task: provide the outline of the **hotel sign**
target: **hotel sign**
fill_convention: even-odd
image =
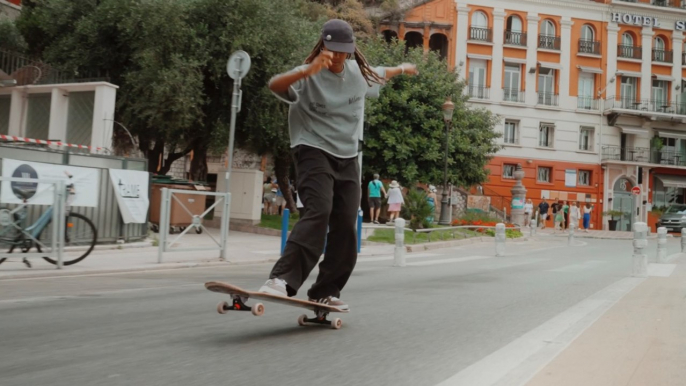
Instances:
[[[650,27],[655,28],[659,26],[658,18],[638,15],[634,15],[622,13],[614,12],[612,14],[612,22],[631,25]],[[680,31],[686,31],[686,21],[675,21],[675,30]]]

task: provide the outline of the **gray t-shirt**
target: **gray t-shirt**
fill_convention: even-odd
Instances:
[[[275,93],[280,99],[290,104],[289,113],[289,128],[291,147],[305,145],[318,148],[340,158],[350,158],[358,155],[358,142],[362,139],[365,97],[378,97],[380,85],[372,82],[370,87],[362,75],[358,64],[353,60],[347,60],[343,71],[337,74],[325,69],[308,78],[299,80],[290,87],[287,94]],[[385,77],[385,68],[380,67],[372,69],[381,77]],[[308,65],[296,67],[293,72],[305,69]]]

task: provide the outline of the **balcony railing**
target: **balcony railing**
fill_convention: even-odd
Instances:
[[[662,165],[682,166],[686,166],[686,152],[668,149],[657,150],[654,148],[630,147],[622,147],[614,145],[603,145],[601,156],[602,160],[606,160],[632,162],[647,163]]]
[[[618,99],[614,97],[606,99],[605,104],[605,110],[618,109],[631,110],[639,112],[649,112],[679,115],[686,115],[686,102],[672,102],[657,100],[638,100],[634,98],[624,98],[620,96]]]
[[[107,81],[108,79],[97,74],[75,74],[59,70],[39,60],[33,60],[13,52],[0,50],[0,69],[17,80],[17,85],[40,84],[77,83],[96,81]]]
[[[558,101],[559,96],[558,94],[552,93],[538,92],[538,104],[540,105],[551,106],[558,106],[559,104],[559,99]]]
[[[617,53],[618,57],[634,59],[642,59],[642,47],[638,47],[629,45],[619,45]]]
[[[505,31],[504,40],[505,44],[520,46],[525,47],[527,43],[527,34],[522,32],[510,31]]]
[[[577,99],[577,109],[592,110],[599,110],[599,100],[592,97],[579,96]]]
[[[560,37],[544,35],[539,35],[538,44],[538,48],[553,50],[561,50],[561,39]]]
[[[653,49],[652,52],[652,60],[656,62],[672,63],[673,61],[673,51],[671,50],[663,50]]]
[[[468,88],[468,96],[473,99],[490,99],[490,88],[486,87],[473,85],[469,85]]]
[[[600,55],[600,42],[598,41],[589,40],[583,39],[579,39],[579,43],[578,52],[581,53]]]
[[[504,92],[503,99],[504,101],[518,103],[525,103],[525,91],[517,89],[508,88],[504,88],[503,91]]]
[[[491,42],[492,42],[492,30],[487,28],[475,27],[471,27],[470,34],[470,40],[476,41]]]
[[[685,52],[683,53],[682,54],[682,65],[686,65],[686,52]]]

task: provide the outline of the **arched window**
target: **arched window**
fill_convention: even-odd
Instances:
[[[600,54],[600,48],[599,44],[594,41],[594,30],[590,25],[586,24],[587,25],[582,26],[581,35],[579,42],[579,52],[583,53],[592,54]]]
[[[552,36],[552,37],[556,36],[555,25],[551,20],[544,20],[541,26],[541,35],[548,36]]]
[[[594,31],[592,27],[587,24],[582,27],[581,35],[581,39],[588,41],[593,41],[594,39]]]
[[[660,37],[655,37],[653,44],[653,51],[652,60],[659,62],[672,62],[671,52],[666,52],[666,45],[664,39]]]
[[[512,32],[522,32],[522,23],[521,19],[517,16],[513,15],[507,18],[507,26],[506,30]]]
[[[472,13],[472,21],[471,25],[472,27],[483,28],[488,28],[488,21],[487,17],[483,12],[479,11]]]
[[[654,42],[654,47],[652,47],[656,50],[665,50],[665,44],[664,40],[660,37],[655,37]]]
[[[622,36],[622,43],[621,43],[623,46],[632,47],[634,46],[634,40],[631,34],[627,33],[624,33]]]
[[[477,11],[472,14],[470,34],[470,39],[473,40],[491,42],[491,32],[488,28],[488,20],[486,14],[480,11]]]

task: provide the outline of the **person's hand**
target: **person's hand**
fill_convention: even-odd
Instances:
[[[401,69],[403,74],[413,76],[418,75],[419,73],[417,69],[416,65],[415,65],[411,63],[404,63],[399,66]]]
[[[327,68],[327,69],[331,66],[333,57],[333,53],[329,51],[322,51],[310,64],[303,72],[308,77],[319,73],[322,69]]]

